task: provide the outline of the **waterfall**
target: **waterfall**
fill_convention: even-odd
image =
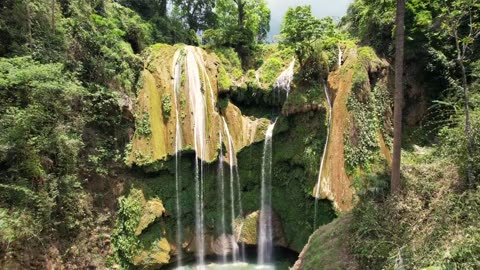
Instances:
[[[295,60],[294,58],[288,67],[288,68],[281,73],[277,78],[275,83],[274,86],[275,89],[281,89],[285,91],[287,96],[287,98],[290,91],[290,89],[291,83],[293,79],[294,73]]]
[[[224,156],[222,144],[223,140],[222,131],[220,127],[219,131],[220,151],[219,155],[218,170],[218,183],[219,189],[218,196],[220,200],[220,211],[221,215],[220,228],[220,237],[226,237],[225,211],[225,194],[224,177],[223,154]],[[222,263],[226,263],[227,261],[226,252],[222,252]]]
[[[342,66],[343,54],[342,50],[341,49],[340,45],[337,45],[338,49],[338,67],[340,68]]]
[[[234,168],[235,162],[236,162],[234,158],[235,152],[233,145],[233,141],[227,124],[224,118],[222,117],[223,122],[225,131],[228,141],[228,146],[230,174],[230,188],[231,210],[231,219],[232,233],[234,232],[233,228],[235,220],[235,201]],[[235,241],[236,237],[232,237],[232,241],[231,245],[232,249],[232,260],[234,263],[237,262],[238,256],[238,247]]]
[[[182,213],[181,208],[180,197],[181,179],[179,167],[180,165],[180,151],[182,147],[182,141],[181,128],[179,116],[180,105],[179,104],[179,90],[181,83],[181,52],[182,51],[178,50],[175,52],[173,64],[174,62],[174,76],[173,83],[174,91],[175,113],[176,120],[175,143],[175,169],[176,191],[176,206],[177,230],[176,234],[177,254],[177,263],[179,267],[182,266],[182,261],[183,257],[182,250],[182,229],[181,215]]]
[[[239,241],[242,233],[243,225],[243,210],[241,192],[240,176],[238,170],[238,164],[236,164],[235,169],[236,176],[237,182],[238,204],[239,213],[241,221],[241,224],[238,233],[235,238],[237,239],[237,243]],[[242,261],[246,261],[246,255],[245,244],[242,240],[241,245],[241,254],[242,258],[241,259]]]
[[[320,190],[321,179],[327,150],[329,138],[330,129],[332,124],[332,106],[329,94],[328,93],[328,89],[326,81],[324,84],[324,89],[328,105],[328,109],[329,119],[327,127],[327,134],[321,161],[320,166],[318,179],[316,188],[315,199],[314,223],[314,230],[316,229],[317,225],[317,220],[318,202]]]
[[[273,243],[272,242],[273,237],[272,226],[271,192],[272,170],[272,138],[273,132],[277,119],[275,119],[268,127],[265,138],[262,161],[262,169],[261,176],[262,180],[261,185],[261,204],[258,247],[258,264],[263,265],[271,262],[272,250]]]
[[[195,158],[195,228],[196,250],[197,263],[202,267],[204,265],[205,249],[204,209],[204,164],[206,140],[205,141],[206,111],[206,103],[202,91],[201,81],[199,67],[197,60],[196,52],[194,47],[187,46],[186,64],[187,70],[188,88],[190,105],[193,115],[193,122]]]

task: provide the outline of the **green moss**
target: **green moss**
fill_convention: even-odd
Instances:
[[[113,250],[114,251],[113,260],[121,265],[123,269],[128,269],[132,265],[141,265],[148,266],[168,263],[169,259],[170,246],[167,241],[160,232],[159,222],[152,223],[163,214],[165,210],[161,201],[157,199],[146,201],[143,191],[139,189],[132,188],[127,197],[123,196],[119,198],[119,209],[117,213],[117,218],[114,231],[112,236]]]
[[[298,89],[293,89],[290,93],[283,107],[287,110],[297,108],[301,108],[308,104],[315,104],[313,105],[323,104],[326,98],[324,92],[323,86],[320,84],[314,84],[310,86],[306,86]]]
[[[269,58],[265,63],[260,69],[260,82],[267,84],[272,84],[282,71],[284,64],[281,59],[277,58]]]
[[[141,234],[143,230],[149,226],[153,221],[158,218],[165,212],[165,208],[164,208],[161,200],[157,199],[153,199],[153,200],[147,202],[144,206],[142,215],[138,223],[137,230],[136,228],[135,235],[137,236]]]
[[[222,65],[219,67],[218,82],[218,86],[220,91],[224,91],[229,90],[230,86],[231,86],[231,82],[230,78],[225,69]]]
[[[150,121],[150,117],[148,112],[144,112],[141,116],[142,117],[136,117],[139,118],[136,122],[136,133],[140,136],[146,137],[150,135],[151,135]]]
[[[356,269],[356,263],[351,256],[347,253],[348,243],[348,227],[347,225],[350,221],[351,216],[342,216],[327,225],[320,227],[310,238],[308,244],[307,244],[303,262],[303,269],[308,270],[313,270],[317,269],[320,264],[324,270],[349,269]]]
[[[162,97],[162,109],[163,115],[165,119],[169,119],[171,114],[172,106],[171,98],[170,95],[166,94],[163,94]]]

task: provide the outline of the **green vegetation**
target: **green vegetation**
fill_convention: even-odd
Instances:
[[[19,57],[15,58],[0,58],[0,126],[2,131],[0,135],[0,162],[2,169],[0,173],[0,192],[2,199],[1,209],[3,213],[12,212],[13,216],[8,215],[4,221],[7,231],[19,226],[21,232],[16,236],[9,235],[1,236],[3,243],[9,244],[14,240],[26,240],[33,236],[40,237],[43,230],[50,228],[71,231],[80,230],[88,220],[88,215],[80,182],[76,176],[79,163],[78,156],[83,146],[80,133],[85,121],[81,114],[81,107],[77,105],[87,93],[71,73],[64,73],[62,64],[41,64],[28,57]],[[83,215],[87,215],[87,219],[79,220]],[[19,220],[8,220],[17,216]]]
[[[163,95],[162,98],[162,109],[163,115],[165,119],[169,119],[171,114],[172,106],[171,97],[168,95]]]
[[[240,57],[242,61],[242,65],[245,69],[252,66],[254,61],[252,57],[257,45],[262,43],[270,29],[270,11],[265,0],[220,0],[216,1],[215,12],[217,16],[217,27],[208,30],[204,33],[203,37],[209,46],[222,47],[222,46],[233,47]]]
[[[335,26],[332,19],[328,17],[324,19],[318,19],[313,16],[311,12],[311,6],[307,5],[308,6],[299,6],[295,8],[289,8],[285,16],[281,32],[283,38],[282,43],[287,46],[291,47],[294,51],[301,65],[303,66],[306,60],[313,55],[314,51],[313,43],[318,41],[319,39],[334,35],[335,30]]]
[[[145,137],[151,135],[150,117],[148,113],[149,112],[145,112],[137,119],[136,124],[139,126],[136,126],[136,132],[141,136]]]
[[[127,269],[132,265],[136,265],[140,264],[147,265],[163,264],[168,262],[170,248],[167,241],[160,236],[161,232],[157,229],[152,230],[158,234],[152,238],[149,234],[148,228],[153,228],[152,223],[166,212],[161,201],[157,199],[146,201],[143,192],[137,189],[132,189],[127,197],[119,197],[119,208],[115,228],[112,238],[114,253],[111,259],[111,264],[118,263],[122,268]]]
[[[270,11],[265,0],[53,0],[49,1],[3,0],[0,6],[0,269],[48,268],[118,268],[122,269],[157,268],[175,261],[176,205],[175,159],[172,154],[175,132],[172,118],[171,63],[174,52],[185,45],[203,46],[206,71],[213,89],[215,108],[207,104],[206,126],[210,129],[205,139],[216,142],[219,116],[239,120],[227,123],[238,128],[233,140],[247,146],[237,153],[244,212],[248,215],[259,209],[262,139],[269,120],[279,116],[273,143],[272,205],[282,224],[286,247],[299,252],[313,231],[313,220],[326,225],[313,234],[303,262],[305,269],[334,268],[369,269],[480,269],[480,215],[480,2],[472,0],[406,0],[405,132],[402,174],[405,185],[399,194],[389,195],[392,101],[391,85],[396,71],[390,67],[394,61],[395,0],[354,0],[338,26],[332,18],[314,18],[310,5],[289,8],[284,18],[278,44],[264,44],[270,28]],[[338,137],[345,147],[330,155],[344,154],[335,168],[348,174],[344,184],[354,186],[356,193],[354,210],[344,216],[334,212],[332,202],[320,199],[317,216],[313,217],[315,202],[312,196],[326,139],[327,116],[323,83],[328,83],[333,103],[347,108],[333,114],[347,117]],[[192,250],[195,217],[194,154],[191,145],[184,145],[179,162],[184,249]],[[208,146],[210,161],[204,164],[205,227],[209,237],[218,233],[218,147],[216,143]],[[276,79],[295,57],[297,64],[288,99],[273,88]],[[191,124],[187,90],[188,76],[182,72],[178,111],[182,123]],[[183,144],[194,135],[182,128]],[[250,128],[253,134],[237,134]],[[254,231],[254,222],[250,221],[248,231]]]
[[[404,155],[405,164],[403,170],[406,183],[404,192],[398,196],[385,198],[385,193],[376,200],[364,198],[359,205],[353,212],[352,236],[350,245],[355,256],[362,265],[368,265],[369,269],[377,269],[382,268],[393,269],[400,259],[404,268],[411,269],[423,268],[433,266],[443,269],[477,269],[480,265],[477,254],[480,250],[478,244],[480,232],[475,223],[479,217],[478,207],[480,203],[478,189],[470,190],[464,190],[456,168],[447,160],[437,157],[434,151],[424,149],[428,154],[410,153]]]

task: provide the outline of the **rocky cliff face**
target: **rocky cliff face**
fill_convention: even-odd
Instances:
[[[344,48],[345,52],[342,59],[343,65],[329,74],[327,83],[332,102],[332,123],[324,165],[317,184],[314,189],[313,194],[318,194],[320,198],[326,198],[332,201],[336,210],[340,212],[347,212],[353,207],[355,199],[355,188],[354,177],[361,175],[364,170],[380,156],[390,165],[391,160],[390,151],[385,139],[390,138],[392,129],[391,120],[391,101],[388,89],[388,72],[389,66],[387,62],[377,57],[371,48],[349,46]]]
[[[226,244],[233,236],[248,244],[256,244],[261,183],[261,164],[265,132],[273,116],[279,117],[274,130],[272,160],[272,206],[275,213],[275,244],[300,252],[312,232],[315,218],[318,225],[329,223],[335,216],[335,210],[341,212],[348,211],[354,205],[355,189],[355,177],[369,164],[373,162],[377,153],[383,153],[388,161],[389,115],[387,77],[388,65],[367,48],[344,47],[343,66],[328,76],[328,84],[333,102],[333,119],[329,139],[327,135],[328,110],[322,82],[306,81],[293,76],[287,99],[285,89],[278,89],[276,79],[289,68],[296,71],[291,52],[278,50],[275,45],[261,53],[264,59],[257,69],[242,73],[231,51],[208,52],[199,48],[184,46],[155,45],[145,53],[145,64],[138,86],[137,99],[134,107],[136,127],[127,164],[143,169],[135,172],[137,179],[129,182],[126,194],[137,188],[144,194],[143,204],[161,199],[164,207],[162,214],[150,215],[147,223],[142,223],[139,233],[129,238],[136,243],[138,251],[131,250],[130,258],[120,253],[129,263],[146,266],[163,264],[160,259],[150,264],[161,252],[163,260],[175,261],[180,249],[189,254],[197,249],[195,245],[195,161],[197,157],[205,162],[203,169],[206,253],[218,253],[235,248]],[[221,232],[218,228],[221,220],[220,197],[231,192],[229,185],[219,189],[220,162],[228,163],[230,149],[226,129],[231,135],[235,159],[233,164],[239,172],[238,188],[241,192],[243,212],[238,214],[232,226],[234,231]],[[176,244],[176,170],[182,180],[179,187],[180,197],[183,241]],[[319,165],[327,139],[326,159],[318,186]],[[311,191],[312,186],[314,196],[318,187],[320,199],[316,218],[314,215],[315,201]],[[230,208],[232,202],[228,196],[225,200],[227,218],[231,215]],[[140,219],[127,218],[121,222],[133,222],[138,229]],[[204,142],[205,148],[199,154],[198,142]],[[225,163],[223,175],[229,175],[229,165]],[[361,121],[367,122],[368,129],[361,129]],[[199,137],[199,124],[205,135]],[[119,231],[117,236],[121,238],[126,232]],[[177,166],[174,158],[179,153]],[[175,138],[180,134],[180,144]]]

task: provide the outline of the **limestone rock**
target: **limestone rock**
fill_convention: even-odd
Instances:
[[[157,199],[154,199],[147,202],[146,203],[144,207],[143,214],[140,219],[139,223],[135,232],[135,235],[138,236],[142,233],[142,231],[150,225],[157,218],[161,216],[162,216],[165,211],[165,209],[163,205],[161,200]]]
[[[320,198],[326,198],[333,202],[335,209],[339,212],[346,212],[352,209],[355,202],[355,191],[352,185],[352,181],[346,170],[346,162],[344,136],[345,132],[351,132],[354,128],[351,123],[352,113],[348,109],[347,103],[350,96],[355,94],[361,99],[366,97],[378,84],[387,85],[388,77],[388,63],[384,60],[378,58],[372,50],[368,48],[359,48],[353,46],[345,50],[344,58],[345,60],[342,67],[330,73],[328,77],[328,84],[330,92],[330,96],[333,100],[332,117],[332,122],[324,166],[322,171],[319,176],[318,184],[314,188],[312,193],[315,197],[317,193]],[[380,130],[371,130],[378,142],[379,154],[383,154],[387,162],[391,159],[389,150],[384,140],[386,134],[382,134]],[[370,79],[371,77],[375,78],[375,86]],[[365,81],[358,80],[359,77]]]
[[[148,166],[165,160],[170,156],[175,155],[175,147],[176,125],[180,122],[181,144],[182,150],[193,150],[200,132],[194,130],[199,127],[205,134],[201,137],[206,143],[199,143],[206,146],[202,153],[198,153],[200,158],[207,162],[211,162],[217,159],[218,149],[221,144],[219,140],[219,130],[223,129],[222,117],[218,107],[219,79],[219,73],[222,67],[217,57],[199,48],[190,46],[172,46],[161,44],[152,46],[144,64],[144,69],[141,73],[137,91],[137,101],[135,107],[135,118],[136,128],[129,158],[127,163],[131,165]],[[264,136],[264,123],[269,119],[255,119],[243,116],[237,107],[230,103],[223,113],[231,134],[235,134],[234,143],[234,148],[236,152],[253,143],[262,140]],[[200,113],[204,126],[194,124],[200,119],[194,117]],[[181,63],[181,75],[175,69],[175,63]],[[200,89],[193,87],[196,83],[200,84]],[[198,103],[199,95],[203,101]],[[177,82],[173,79],[177,74]],[[193,96],[192,92],[198,94]]]
[[[239,242],[242,242],[249,245],[258,245],[258,235],[259,227],[260,211],[258,210],[242,218],[236,219],[234,225],[234,230]],[[273,211],[272,214],[272,220],[273,242],[275,246],[289,247],[285,239],[282,222],[278,214]]]
[[[133,264],[137,266],[139,265],[146,266],[153,266],[158,265],[165,264],[169,263],[170,259],[170,245],[166,239],[162,238],[156,242],[150,250],[145,250],[141,251],[139,255],[135,256],[133,260]]]
[[[215,240],[211,242],[211,246],[212,252],[219,256],[231,254],[234,252],[238,252],[239,248],[236,239],[233,235],[229,234],[223,234],[219,236],[215,239]]]

